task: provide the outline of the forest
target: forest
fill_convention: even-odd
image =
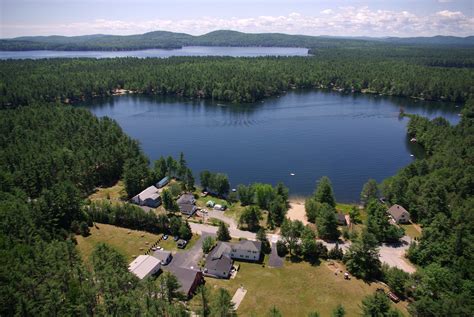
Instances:
[[[458,37],[446,36],[403,38],[392,37],[388,38],[348,38],[320,36],[292,35],[277,33],[245,33],[227,30],[219,30],[197,36],[187,34],[162,31],[155,31],[141,34],[122,36],[101,34],[69,37],[63,36],[37,36],[21,37],[10,39],[0,39],[0,50],[18,51],[25,50],[57,50],[70,51],[79,50],[107,51],[153,49],[159,48],[166,49],[173,49],[185,46],[254,46],[277,47],[303,47],[307,48],[324,47],[354,47],[375,46],[380,44],[427,45],[436,47],[445,45],[456,46],[472,46],[474,42],[474,37]]]
[[[339,89],[343,92],[362,91],[438,100],[465,102],[460,123],[455,126],[440,118],[432,120],[410,115],[407,133],[425,149],[426,157],[415,161],[381,184],[363,188],[366,193],[380,190],[387,201],[405,206],[415,220],[423,226],[423,235],[410,248],[408,256],[420,269],[410,277],[376,266],[361,271],[360,259],[373,252],[379,242],[397,239],[401,233],[381,222],[381,206],[366,200],[368,214],[367,227],[379,235],[367,231],[355,239],[354,246],[344,260],[349,268],[364,279],[379,278],[396,287],[398,294],[414,299],[408,308],[413,316],[470,316],[474,308],[474,242],[473,196],[474,184],[474,116],[472,56],[469,49],[429,52],[424,49],[376,49],[362,50],[314,50],[314,58],[228,58],[224,57],[151,59],[124,58],[99,60],[87,59],[69,59],[10,61],[0,61],[0,247],[0,316],[83,315],[108,315],[187,316],[172,275],[163,274],[157,283],[142,283],[129,273],[125,259],[111,248],[101,245],[93,254],[90,266],[83,263],[75,247],[74,233],[86,234],[92,221],[99,221],[152,232],[183,231],[187,224],[165,217],[153,217],[134,207],[118,208],[110,205],[92,204],[87,209],[83,199],[98,186],[107,186],[122,178],[131,196],[166,174],[182,179],[184,187],[192,188],[195,180],[182,155],[178,160],[161,158],[151,167],[136,141],[130,139],[112,119],[97,118],[86,110],[73,107],[69,103],[112,94],[118,88],[146,94],[161,94],[239,102],[251,102],[295,88],[324,88]],[[288,193],[283,186],[254,185],[237,187],[239,198],[247,208],[241,222],[250,227],[258,220],[259,208],[271,210],[271,225],[280,225],[291,254],[295,252],[297,225],[282,220]],[[334,199],[327,199],[329,190],[318,189],[307,203],[316,223],[325,230],[317,233],[322,237],[333,238],[340,233],[334,230]],[[204,173],[208,189],[217,193],[228,193],[229,185],[223,174]],[[230,303],[230,295],[220,290],[218,296],[209,300],[210,311],[216,312]],[[303,250],[315,250],[314,232],[302,234]],[[342,254],[331,254],[330,258],[340,258]],[[208,296],[204,288],[198,296]],[[366,302],[379,300],[376,295]]]
[[[280,95],[291,89],[330,89],[348,93],[359,92],[411,97],[429,100],[439,100],[455,102],[464,102],[474,94],[473,49],[432,50],[428,49],[405,49],[393,50],[386,49],[347,49],[317,50],[314,57],[272,57],[250,58],[212,57],[176,57],[164,59],[117,58],[113,59],[83,59],[0,60],[0,108],[13,107],[30,104],[36,101],[71,103],[111,95],[118,89],[124,89],[133,93],[181,96],[187,98],[202,98],[235,103],[251,103],[272,95]]]

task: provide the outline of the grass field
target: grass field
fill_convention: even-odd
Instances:
[[[105,243],[109,245],[125,256],[126,260],[130,261],[135,257],[146,252],[152,244],[154,244],[160,237],[160,235],[153,234],[146,232],[127,229],[105,224],[95,223],[95,227],[91,228],[91,233],[88,237],[76,236],[77,242],[78,242],[77,246],[84,260],[88,262],[95,246],[100,243]],[[158,245],[169,251],[178,251],[176,243],[171,236],[166,240],[161,240]],[[200,237],[197,235],[193,235],[193,237],[189,242],[185,250],[191,248]]]
[[[118,181],[115,185],[111,187],[101,188],[97,188],[95,192],[89,196],[89,199],[93,201],[102,200],[108,200],[117,202],[122,201],[125,197],[126,199],[126,194],[124,186],[123,181]]]
[[[400,226],[405,229],[405,234],[412,238],[417,238],[421,236],[421,233],[411,224],[405,224]]]
[[[317,311],[323,316],[330,316],[332,311],[338,304],[342,304],[346,311],[346,316],[358,316],[360,312],[360,303],[365,296],[375,292],[376,288],[382,286],[374,283],[370,285],[354,278],[345,281],[342,274],[335,275],[334,270],[327,262],[323,262],[318,266],[312,266],[306,262],[296,263],[286,262],[284,267],[279,269],[264,267],[260,264],[241,262],[235,262],[240,264],[240,269],[235,279],[225,280],[206,278],[206,285],[213,291],[221,287],[227,289],[232,296],[241,284],[248,291],[237,312],[242,316],[265,316],[273,305],[277,306],[284,316],[305,316],[312,311]],[[399,303],[394,306],[407,316],[405,303]],[[197,299],[193,299],[189,305],[196,308]]]

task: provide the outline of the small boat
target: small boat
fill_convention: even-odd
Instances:
[[[410,142],[415,143],[417,142],[417,139],[416,138],[412,138],[411,137]]]
[[[295,176],[295,173],[290,173],[291,176]]]

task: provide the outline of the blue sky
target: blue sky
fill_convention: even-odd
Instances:
[[[132,1],[114,0],[0,0],[0,37],[4,38],[27,35],[77,35],[102,33],[109,34],[134,34],[157,30],[164,30],[194,34],[200,34],[219,29],[230,29],[248,32],[279,32],[295,34],[352,36],[416,36],[449,35],[465,36],[474,34],[474,0],[373,0],[369,1],[311,0],[186,0],[138,0]]]

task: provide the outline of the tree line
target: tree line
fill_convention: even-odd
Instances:
[[[78,58],[68,59],[22,60],[8,60],[0,61],[0,107],[13,107],[30,104],[38,100],[49,101],[59,101],[63,103],[77,102],[112,95],[116,89],[125,89],[136,93],[152,95],[168,95],[189,98],[199,98],[238,103],[251,103],[269,96],[280,95],[291,89],[331,89],[347,92],[362,92],[420,98],[428,100],[443,100],[457,102],[463,102],[473,95],[474,72],[471,68],[430,66],[426,63],[414,62],[407,58],[385,58],[373,59],[364,57],[363,53],[344,53],[338,56],[336,52],[325,52],[313,57],[271,57],[249,58],[213,57],[175,57],[164,59],[142,59],[134,58],[94,59]]]

